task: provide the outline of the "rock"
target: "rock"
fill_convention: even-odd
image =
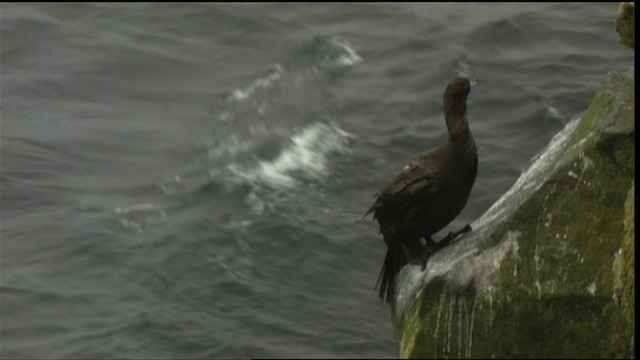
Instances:
[[[635,25],[635,8],[634,3],[630,2],[624,2],[619,5],[618,12],[616,16],[614,27],[615,31],[619,34],[619,43],[634,49],[635,41],[634,33]]]
[[[571,121],[531,163],[509,191],[472,225],[474,230],[453,244],[433,255],[423,273],[418,266],[407,266],[399,273],[396,303],[391,311],[400,357],[540,357],[616,358],[634,356],[634,181],[635,177],[634,78],[632,69],[626,72],[608,74],[597,91],[588,110]]]
[[[634,225],[634,187],[633,184],[625,203],[624,226],[625,231],[622,245],[615,258],[614,263],[614,292],[613,294],[616,304],[621,307],[626,315],[628,321],[633,322],[635,313],[634,283],[635,267],[634,260],[635,248]]]

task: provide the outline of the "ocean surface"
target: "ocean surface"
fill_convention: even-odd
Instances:
[[[479,174],[465,210],[440,236],[480,217],[513,183],[532,158],[575,115],[585,110],[606,72],[631,68],[634,61],[633,51],[618,44],[613,26],[617,3],[430,4],[426,3],[182,4],[4,4],[0,6],[0,219],[0,355],[4,358],[164,358],[335,357],[385,358],[397,356],[389,312],[373,290],[386,249],[373,220],[362,217],[377,193],[418,153],[445,143],[446,129],[442,114],[442,93],[454,76],[469,76],[480,80],[468,98],[468,118],[479,152]]]

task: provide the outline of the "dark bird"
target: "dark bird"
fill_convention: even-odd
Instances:
[[[450,232],[442,241],[436,242],[430,237],[449,224],[462,210],[466,204],[477,174],[478,159],[475,141],[469,128],[467,119],[466,102],[471,86],[476,83],[463,78],[455,78],[447,87],[444,93],[444,115],[448,131],[448,140],[444,146],[427,151],[417,157],[401,171],[389,185],[376,195],[376,200],[364,216],[373,212],[373,217],[379,222],[380,231],[388,248],[381,271],[376,284],[380,299],[389,304],[394,297],[395,277],[402,267],[408,263],[421,263],[423,271],[430,255],[447,245],[460,234],[472,230],[469,225],[456,232]],[[423,237],[425,241],[425,245],[420,241]]]

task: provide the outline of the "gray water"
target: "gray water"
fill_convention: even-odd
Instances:
[[[479,78],[468,100],[468,117],[479,151],[479,173],[466,209],[449,227],[456,229],[482,215],[513,183],[529,161],[574,115],[586,109],[596,88],[608,71],[629,68],[634,62],[633,51],[617,44],[613,23],[617,4],[326,4],[1,4],[0,9],[0,165],[0,280],[0,356],[70,358],[395,357],[396,349],[388,311],[372,291],[386,250],[373,221],[361,218],[377,192],[415,155],[446,141],[441,99],[446,84],[456,75]]]

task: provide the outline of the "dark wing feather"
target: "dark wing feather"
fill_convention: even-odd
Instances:
[[[429,193],[435,194],[439,185],[438,180],[440,169],[437,168],[438,161],[431,161],[431,158],[439,156],[440,149],[433,149],[424,153],[405,166],[401,172],[397,175],[391,183],[380,192],[375,195],[377,198],[373,205],[368,210],[365,216],[374,211],[374,218],[376,218],[378,208],[390,206],[401,211],[401,206],[392,206],[395,203],[405,204],[407,195],[410,199],[412,195],[417,193],[428,197]]]
[[[413,213],[421,207],[430,205],[438,192],[439,184],[438,180],[432,177],[426,176],[420,177],[412,177],[412,179],[399,179],[388,186],[378,197],[375,205],[375,211],[374,216],[382,222],[395,221],[412,218]]]
[[[367,213],[374,212],[374,218],[378,220],[381,225],[381,229],[383,233],[389,227],[404,220],[410,219],[416,214],[421,211],[424,206],[429,206],[432,202],[438,192],[440,185],[438,178],[438,169],[434,168],[429,159],[430,152],[414,160],[410,165],[406,166],[384,190],[378,194],[376,200]]]

